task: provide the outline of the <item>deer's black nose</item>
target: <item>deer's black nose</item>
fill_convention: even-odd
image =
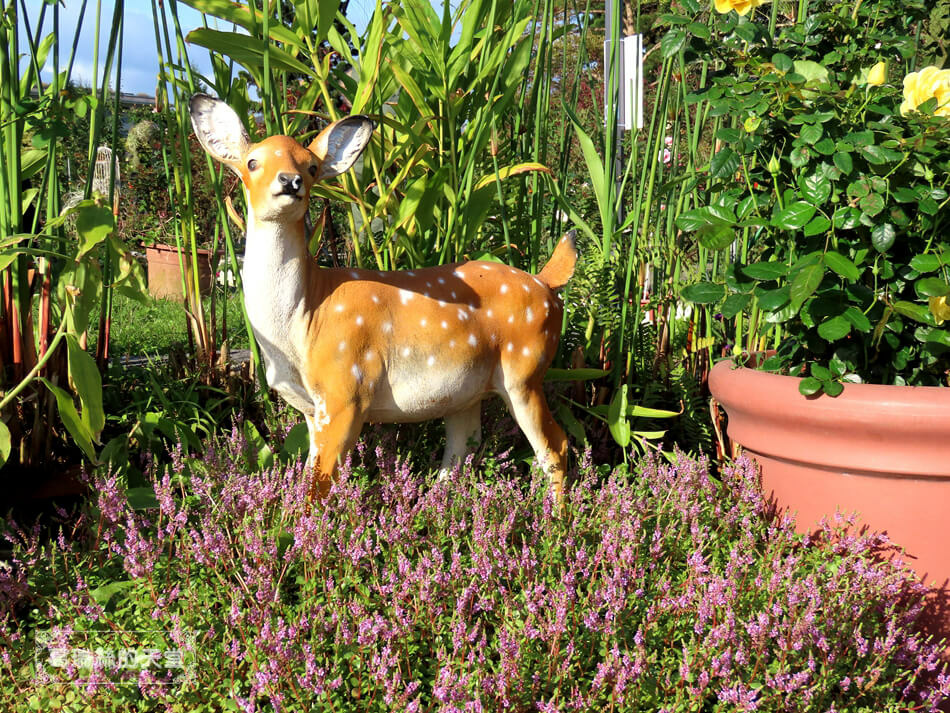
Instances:
[[[303,179],[300,174],[284,173],[279,173],[277,178],[284,192],[293,193],[297,193],[302,185]]]

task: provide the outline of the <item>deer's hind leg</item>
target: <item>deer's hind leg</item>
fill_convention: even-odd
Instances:
[[[535,454],[537,462],[548,476],[555,499],[560,503],[563,498],[568,446],[566,435],[554,419],[549,408],[541,386],[543,377],[537,377],[526,383],[510,387],[505,396],[513,416],[528,440]]]

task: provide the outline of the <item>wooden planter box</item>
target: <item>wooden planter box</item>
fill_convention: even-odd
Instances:
[[[146,247],[147,272],[149,292],[154,298],[170,299],[178,301],[184,301],[178,249],[175,245],[156,244]],[[201,294],[208,295],[213,284],[213,273],[211,263],[211,252],[206,249],[198,249],[199,279]],[[183,251],[182,258],[190,276],[191,257],[189,251]]]

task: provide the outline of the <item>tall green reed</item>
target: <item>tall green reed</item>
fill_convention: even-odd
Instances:
[[[175,239],[179,254],[182,281],[181,285],[197,362],[211,368],[225,344],[226,335],[222,326],[219,339],[216,298],[218,294],[212,290],[207,300],[202,294],[199,261],[205,258],[200,249],[209,250],[213,267],[217,267],[220,252],[224,254],[225,265],[239,288],[233,297],[243,306],[243,296],[234,233],[228,219],[223,189],[226,173],[204,156],[205,174],[193,164],[188,100],[208,78],[198,77],[190,62],[176,2],[158,3],[152,1],[153,23],[161,73],[156,92],[156,100],[164,119],[168,140],[162,147],[163,162],[172,202],[179,207],[174,223]],[[235,102],[248,103],[246,82],[233,76],[233,63],[212,54],[212,89]],[[247,320],[246,311],[242,311],[255,363],[260,366],[259,353]],[[206,195],[200,195],[202,182],[210,185],[213,201],[209,203]],[[209,211],[214,217],[208,220]]]
[[[359,177],[345,176],[339,185],[319,188],[318,197],[349,208],[334,220],[345,225],[354,264],[384,269],[409,268],[475,257],[503,260],[530,268],[536,268],[554,245],[546,217],[554,215],[545,161],[549,158],[546,142],[532,128],[537,119],[545,114],[551,92],[549,41],[563,29],[555,22],[555,0],[470,0],[452,10],[447,2],[440,14],[425,0],[379,3],[362,36],[337,9],[338,3],[297,2],[287,14],[275,3],[232,5],[192,0],[188,4],[210,17],[237,25],[242,32],[211,29],[210,24],[189,32],[185,40],[209,50],[224,65],[240,64],[253,79],[264,120],[263,133],[249,120],[252,137],[280,130],[304,139],[324,121],[337,119],[341,112],[370,113],[380,124]],[[255,105],[241,80],[216,71],[212,90],[247,115]],[[326,212],[315,222],[314,253],[336,232],[328,222],[335,217]],[[182,76],[171,87],[181,95],[196,88],[187,61],[176,61]],[[184,116],[180,121],[183,136],[190,129]],[[180,42],[178,60],[188,58]],[[176,72],[166,58],[166,74]]]
[[[63,47],[58,5],[43,5],[35,13],[12,0],[4,5],[0,23],[0,197],[0,281],[3,287],[0,312],[0,466],[9,460],[24,468],[43,466],[60,452],[56,412],[67,433],[90,459],[95,460],[95,445],[105,422],[98,362],[85,352],[86,333],[97,325],[90,323],[90,311],[114,289],[119,289],[140,297],[143,276],[116,233],[113,209],[105,196],[91,199],[96,149],[101,138],[109,72],[116,58],[123,3],[118,2],[114,10],[101,87],[96,84],[100,75],[95,71],[90,95],[75,91],[69,81],[87,5],[83,3],[72,44]],[[65,202],[70,186],[62,171],[63,145],[72,130],[70,124],[90,111],[89,164],[84,176],[86,200],[67,208]],[[69,47],[67,70],[60,70],[60,51]],[[101,5],[96,5],[95,32],[98,38],[102,18]],[[107,352],[106,341],[99,339],[100,364]],[[105,273],[99,265],[102,254],[109,256]],[[53,65],[49,82],[42,80],[48,64]],[[44,35],[51,16],[53,29]]]

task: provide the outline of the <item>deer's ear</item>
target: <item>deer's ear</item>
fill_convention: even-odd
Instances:
[[[374,128],[374,122],[366,116],[354,115],[334,122],[321,131],[308,147],[320,162],[320,168],[315,180],[322,180],[339,175],[350,169],[363,151],[371,138]]]
[[[241,120],[231,107],[224,102],[204,94],[196,94],[190,100],[189,107],[192,124],[200,144],[212,157],[239,172],[240,164],[250,143],[247,132]]]

